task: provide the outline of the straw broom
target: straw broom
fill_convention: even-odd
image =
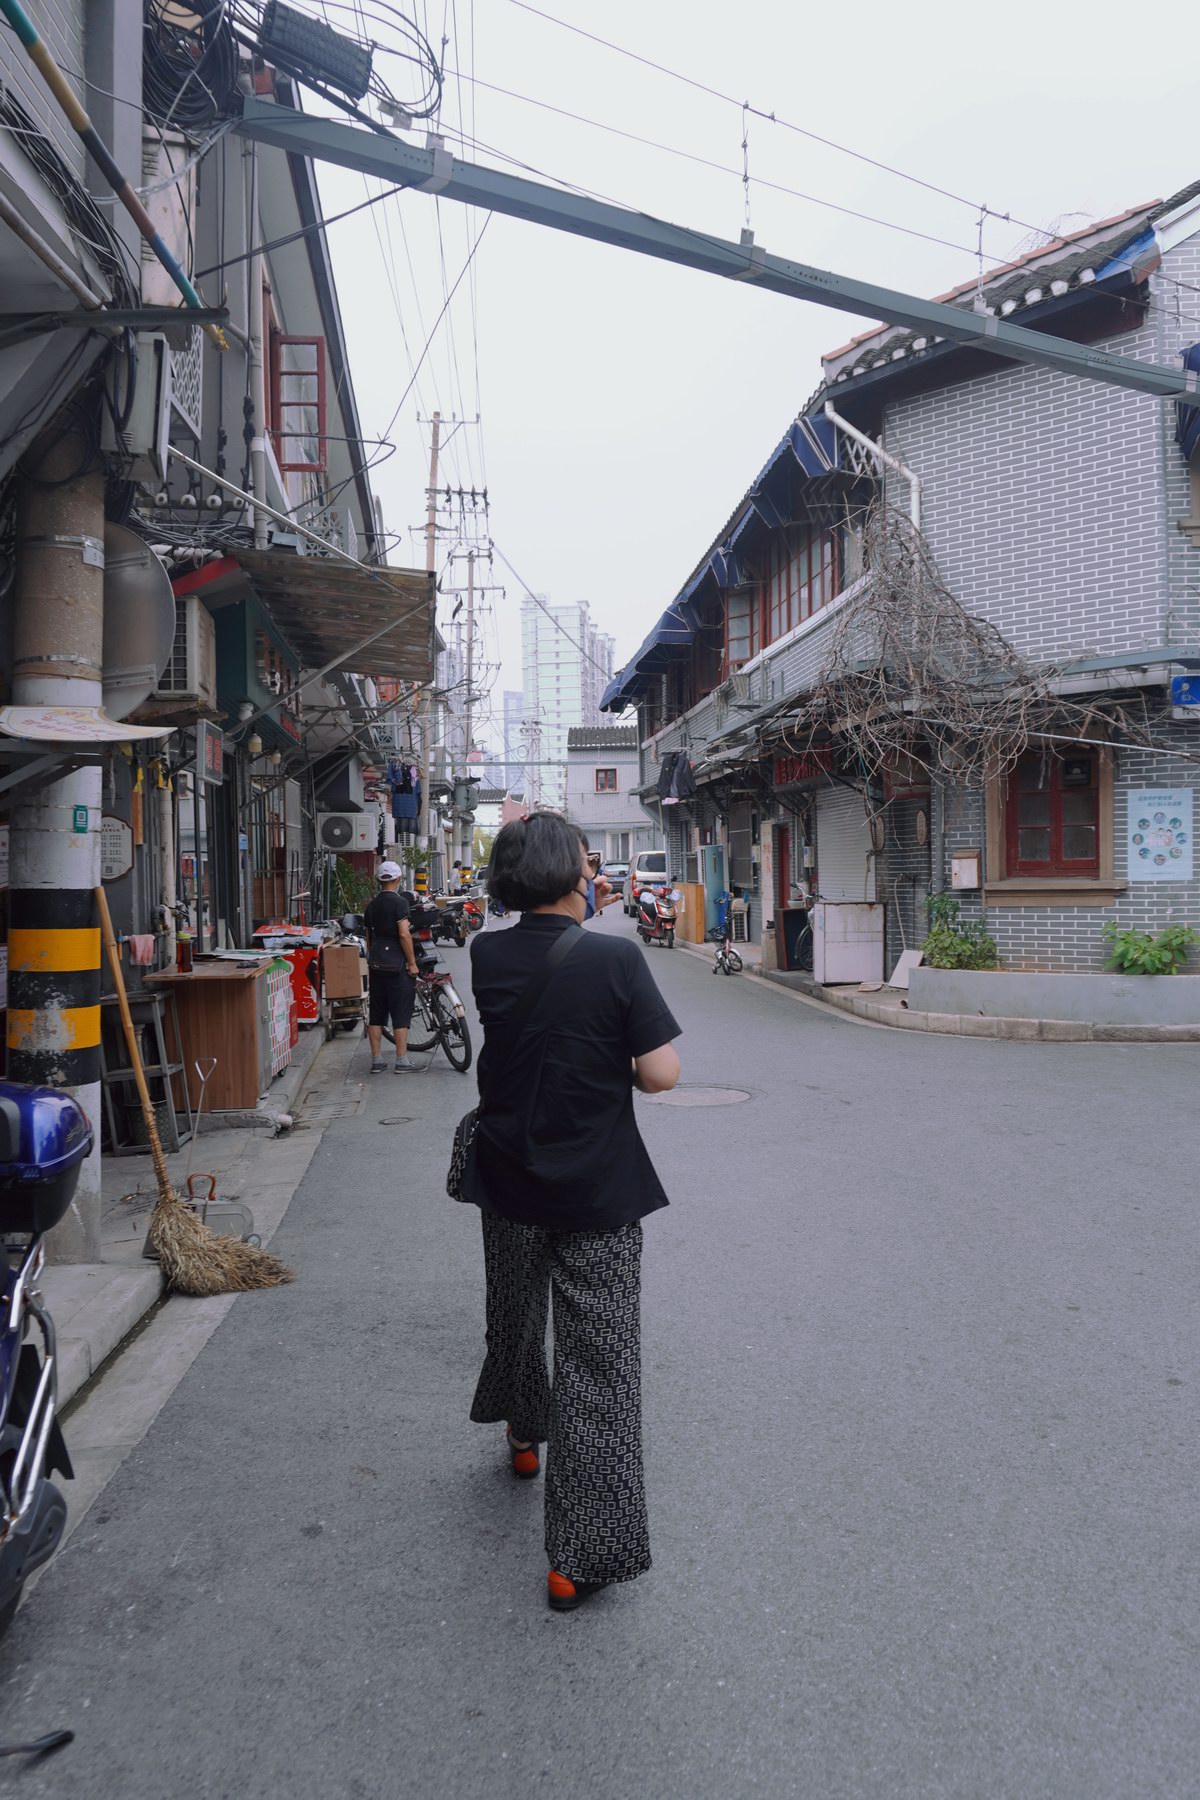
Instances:
[[[213,1233],[175,1191],[170,1179],[145,1078],[140,1048],[129,1007],[119,953],[104,890],[98,886],[95,890],[104,942],[113,976],[123,1028],[143,1114],[158,1186],[158,1198],[149,1224],[149,1239],[158,1256],[168,1286],[180,1293],[200,1297],[272,1287],[292,1281],[295,1273],[270,1253],[234,1237]]]

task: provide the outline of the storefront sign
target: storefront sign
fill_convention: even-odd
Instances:
[[[1127,878],[1131,881],[1189,881],[1193,879],[1193,788],[1130,791],[1128,797],[1127,838]]]
[[[823,775],[832,772],[833,762],[832,751],[828,749],[814,750],[800,756],[779,756],[775,758],[773,783],[776,788],[796,785],[818,779]]]
[[[202,720],[196,727],[196,741],[197,757],[196,762],[197,778],[210,785],[221,785],[223,778],[223,735],[218,728]]]
[[[103,815],[101,829],[101,880],[106,882],[118,879],[129,873],[133,862],[133,836],[130,824],[116,816]]]

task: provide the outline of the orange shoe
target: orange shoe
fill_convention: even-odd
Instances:
[[[605,1581],[587,1582],[575,1582],[560,1574],[557,1570],[551,1569],[547,1575],[548,1603],[551,1610],[562,1612],[574,1610],[584,1601],[608,1585]]]
[[[520,1479],[533,1479],[540,1473],[540,1458],[536,1445],[531,1444],[521,1447],[515,1442],[510,1429],[506,1428],[506,1436],[513,1472]]]

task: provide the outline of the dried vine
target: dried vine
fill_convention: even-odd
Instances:
[[[1142,694],[1089,696],[1079,701],[1061,693],[1063,670],[1024,659],[993,625],[969,615],[946,586],[927,543],[906,516],[881,504],[865,513],[862,524],[862,574],[836,616],[825,661],[804,703],[774,723],[768,730],[796,754],[834,738],[849,751],[868,780],[909,763],[957,787],[977,787],[1004,773],[1031,747],[1053,751],[1056,739],[1117,737],[1146,746],[1153,741],[1149,714]]]

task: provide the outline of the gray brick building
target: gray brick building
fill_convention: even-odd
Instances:
[[[884,325],[825,357],[821,384],[639,650],[611,684],[607,705],[637,703],[646,806],[665,755],[683,749],[696,771],[697,796],[668,817],[673,876],[749,890],[755,937],[803,887],[832,902],[870,908],[888,972],[904,947],[923,941],[928,895],[973,876],[955,857],[974,852],[979,878],[958,891],[965,916],[983,918],[1008,966],[1083,971],[1104,966],[1106,921],[1147,929],[1200,920],[1200,864],[1193,863],[1192,834],[1200,822],[1200,711],[1173,706],[1172,683],[1200,669],[1200,431],[1186,410],[1118,387],[1002,360],[982,350]],[[813,713],[835,665],[852,676],[878,666],[883,640],[865,609],[864,524],[885,508],[908,516],[913,500],[918,487],[921,531],[943,586],[964,614],[998,632],[997,668],[1025,670],[1043,698],[985,779],[959,777],[971,733],[929,727],[914,759],[865,756],[863,718]],[[1173,365],[1200,343],[1200,183],[1163,202],[1149,203],[1055,241],[949,296],[956,303],[1129,357]],[[919,717],[922,699],[896,685],[895,705]]]
[[[566,814],[587,833],[590,844],[608,860],[628,860],[636,851],[658,847],[662,835],[648,820],[638,800],[639,774],[639,742],[635,726],[604,725],[573,727],[567,733]]]

